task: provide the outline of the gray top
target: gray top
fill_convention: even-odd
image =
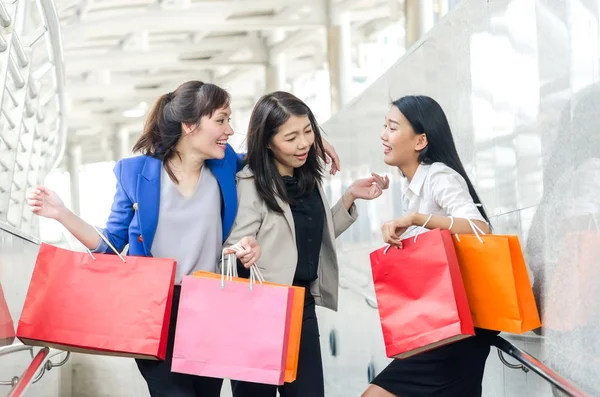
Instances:
[[[203,166],[196,190],[188,199],[182,195],[163,167],[161,173],[161,185],[159,214],[157,227],[151,250],[152,257],[173,258],[177,261],[176,269],[175,284],[180,285],[184,275],[189,275],[196,271],[201,270],[215,272],[218,259],[221,254],[222,244],[221,196],[217,179],[208,167]]]

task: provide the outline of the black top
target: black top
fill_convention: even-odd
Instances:
[[[296,243],[298,254],[298,259],[296,271],[294,279],[294,285],[307,286],[318,278],[318,271],[319,257],[325,222],[325,214],[322,200],[318,188],[313,189],[311,192],[303,196],[298,196],[297,181],[294,177],[284,176],[283,178],[288,196],[291,200],[290,205],[294,221],[296,238]]]

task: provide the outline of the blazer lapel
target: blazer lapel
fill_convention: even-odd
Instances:
[[[293,215],[289,204],[285,202],[277,196],[276,197],[277,203],[279,204],[280,208],[282,208],[284,212],[283,214],[289,226],[295,241],[296,237],[295,232],[295,225],[293,219]]]
[[[161,161],[155,158],[147,157],[144,166],[140,175],[138,175],[137,194],[139,218],[142,235],[142,241],[146,256],[151,256],[151,249],[157,226],[160,203],[160,189]]]
[[[333,219],[328,201],[325,193],[320,183],[318,187],[321,198],[325,212],[326,222],[326,228],[331,240],[335,240],[335,235]]]
[[[222,210],[221,214],[222,220],[222,239],[225,241],[233,225],[237,211],[237,197],[235,179],[235,172],[225,160],[207,160],[205,163],[210,169],[218,181],[221,192],[222,201]]]

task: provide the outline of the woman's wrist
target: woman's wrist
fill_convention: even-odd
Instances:
[[[62,224],[66,221],[71,214],[72,212],[65,206],[62,207],[62,208],[57,211],[57,215],[56,220],[57,221]]]
[[[349,211],[356,198],[349,189],[347,189],[343,196],[343,201],[344,207]]]
[[[425,215],[415,212],[408,214],[410,221],[411,225],[416,226],[423,226],[427,219],[427,217],[423,216]]]

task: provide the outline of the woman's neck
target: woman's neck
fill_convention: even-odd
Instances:
[[[205,161],[205,159],[201,154],[187,153],[184,152],[174,156],[169,160],[170,164],[176,173],[188,176],[195,176],[199,175]]]
[[[408,182],[412,181],[412,179],[420,165],[420,163],[416,162],[418,163],[412,163],[407,165],[403,165],[398,167],[403,175],[407,178]]]
[[[294,174],[294,168],[283,164],[276,160],[275,159],[275,164],[280,175],[283,176],[293,176]]]

